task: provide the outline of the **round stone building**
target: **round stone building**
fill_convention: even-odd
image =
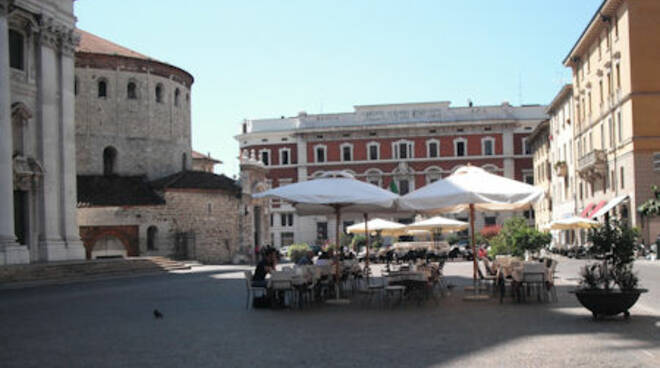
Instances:
[[[81,37],[75,56],[75,106],[77,171],[79,175],[117,174],[122,175],[144,175],[151,180],[191,168],[191,128],[190,89],[193,82],[193,76],[182,69],[156,60],[108,41],[85,31],[78,30]]]

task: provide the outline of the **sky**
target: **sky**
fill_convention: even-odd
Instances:
[[[215,170],[231,177],[238,173],[238,142],[234,139],[243,120],[297,115],[301,110],[310,113],[351,112],[354,105],[438,101],[451,101],[452,106],[465,106],[470,99],[476,105],[500,104],[505,101],[515,104],[548,104],[564,83],[570,82],[570,71],[561,63],[603,0],[428,0],[391,1],[387,0],[325,0],[236,1],[214,0],[76,0],[75,7],[78,27],[119,44],[190,72],[196,78],[191,90],[193,150],[209,154],[225,162]]]

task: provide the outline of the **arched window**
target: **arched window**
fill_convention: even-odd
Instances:
[[[10,29],[8,33],[9,43],[9,57],[10,67],[15,69],[24,70],[24,38],[22,34],[16,31]]]
[[[162,84],[159,83],[156,87],[155,90],[155,94],[156,102],[158,103],[162,103],[163,101],[163,88]]]
[[[127,98],[130,99],[137,99],[137,88],[136,83],[131,81],[127,85]]]
[[[458,157],[468,156],[467,155],[467,140],[464,138],[458,138],[454,139],[454,155]]]
[[[157,238],[158,233],[158,229],[157,227],[152,225],[148,227],[147,232],[147,250],[156,250]]]
[[[114,147],[109,146],[104,149],[103,154],[103,171],[104,175],[111,175],[115,174],[116,166],[117,152]]]
[[[179,91],[178,87],[175,91],[174,96],[174,104],[175,106],[179,106],[180,89]]]
[[[182,162],[182,170],[184,170],[184,172],[187,168],[187,154],[185,153],[183,153],[181,158]]]
[[[106,98],[107,96],[107,82],[105,79],[101,79],[98,83],[98,97],[101,98]]]

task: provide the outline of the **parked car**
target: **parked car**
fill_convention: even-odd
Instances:
[[[279,248],[279,251],[281,258],[288,258],[288,254],[289,246],[283,246]]]
[[[360,252],[358,253],[357,258],[359,262],[363,262],[366,258],[366,249],[367,248],[364,247],[360,248]],[[371,262],[375,262],[377,259],[377,250],[370,249],[369,256],[370,263]]]
[[[448,258],[453,259],[461,257],[467,260],[473,260],[473,255],[470,244],[466,239],[457,243],[451,247],[448,253]]]

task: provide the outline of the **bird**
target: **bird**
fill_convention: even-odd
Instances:
[[[154,309],[153,312],[154,318],[157,319],[163,319],[163,315],[158,309]]]

